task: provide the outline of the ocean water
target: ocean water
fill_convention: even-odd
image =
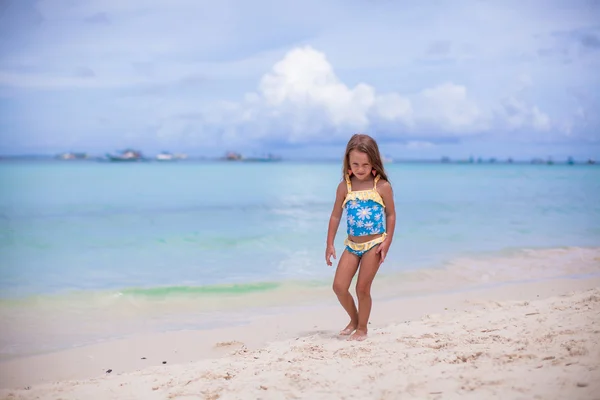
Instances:
[[[0,162],[0,317],[14,326],[11,334],[3,334],[0,341],[0,356],[87,343],[93,338],[123,335],[141,329],[165,329],[219,321],[223,310],[249,306],[276,306],[317,293],[328,294],[334,269],[325,265],[324,254],[328,221],[341,172],[339,163],[239,163],[213,162],[140,163],[52,162]],[[440,269],[457,259],[495,257],[525,248],[590,247],[600,246],[600,167],[587,165],[469,164],[386,164],[394,191],[397,215],[396,231],[390,253],[380,272],[382,278]],[[43,346],[33,332],[45,323],[54,327]],[[342,222],[335,242],[338,256],[342,253],[346,226]],[[59,324],[85,326],[77,335],[65,336]],[[410,275],[426,285],[428,275]],[[105,326],[119,317],[120,329]],[[501,261],[485,268],[508,268]],[[137,325],[124,328],[126,321],[137,320]],[[187,315],[184,319],[174,318],[174,311]],[[104,323],[91,328],[91,319]],[[149,320],[161,322],[150,328]],[[53,315],[53,323],[43,317]]]

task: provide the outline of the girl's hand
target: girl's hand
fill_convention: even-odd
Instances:
[[[328,266],[332,266],[332,263],[330,259],[332,256],[334,260],[335,258],[336,260],[336,256],[335,247],[333,246],[327,246],[326,250],[325,259],[326,257],[326,262]]]
[[[383,263],[388,252],[389,248],[391,244],[389,240],[385,239],[378,247],[375,252],[381,255],[379,266]]]

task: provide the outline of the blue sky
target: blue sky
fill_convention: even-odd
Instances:
[[[212,156],[231,149],[252,153],[274,151],[291,157],[338,156],[350,134],[361,131],[376,136],[384,152],[398,158],[493,156],[500,157],[600,157],[600,2],[596,0],[441,0],[424,2],[392,0],[215,1],[191,0],[1,0],[0,13],[0,153],[52,153],[71,149],[101,153],[131,146],[150,153],[165,149]]]

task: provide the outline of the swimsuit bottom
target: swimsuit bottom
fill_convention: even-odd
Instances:
[[[384,241],[386,237],[386,233],[384,233],[379,237],[374,239],[363,243],[357,243],[350,240],[346,238],[344,243],[346,246],[346,250],[360,257],[373,248]]]

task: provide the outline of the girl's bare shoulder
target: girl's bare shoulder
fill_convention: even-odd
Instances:
[[[336,193],[340,195],[346,195],[347,193],[347,185],[345,181],[343,179],[338,185],[337,190],[336,188]]]
[[[381,189],[387,189],[391,190],[391,185],[389,181],[383,178],[381,178],[377,183],[376,187],[378,190]]]

